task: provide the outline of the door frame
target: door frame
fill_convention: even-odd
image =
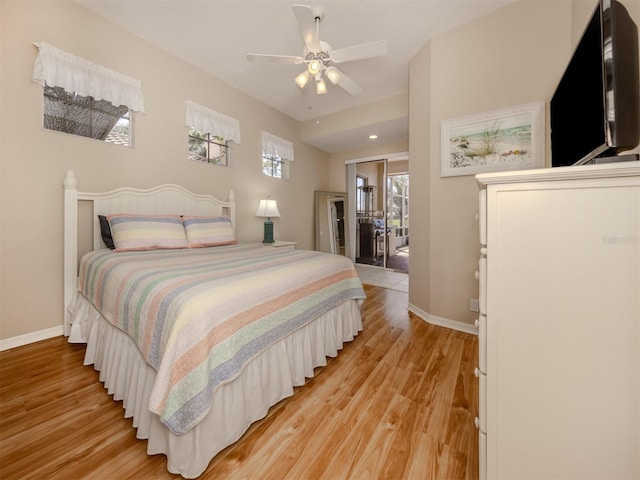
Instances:
[[[346,185],[345,185],[349,200],[347,209],[349,233],[348,237],[349,243],[349,256],[355,264],[356,240],[356,225],[357,221],[356,208],[356,193],[355,189],[356,183],[355,179],[356,175],[356,167],[358,163],[365,163],[377,161],[384,161],[384,172],[385,184],[383,189],[383,204],[385,224],[385,230],[386,232],[387,194],[386,188],[387,166],[388,161],[394,161],[405,160],[409,158],[409,151],[403,151],[397,152],[345,160],[345,177]],[[387,235],[384,235],[384,253],[386,250]],[[384,254],[383,268],[386,268],[386,254]]]

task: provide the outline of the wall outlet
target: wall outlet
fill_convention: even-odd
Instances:
[[[471,298],[469,301],[469,307],[470,311],[475,312],[479,312],[479,301],[480,300]]]

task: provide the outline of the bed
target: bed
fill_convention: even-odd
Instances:
[[[167,469],[188,479],[200,476],[216,453],[238,440],[254,421],[264,417],[272,405],[293,394],[293,389],[313,376],[315,367],[322,366],[363,329],[359,307],[366,296],[352,262],[346,257],[313,251],[276,248],[258,243],[239,244],[234,240],[235,200],[232,191],[227,201],[193,193],[177,185],[164,185],[148,189],[121,188],[103,193],[78,192],[75,174],[69,170],[64,179],[64,331],[70,342],[86,343],[85,365],[93,365],[109,394],[123,402],[125,418],[131,418],[138,438],[147,440],[147,453],[167,455]],[[78,254],[78,204],[90,203],[91,251]]]

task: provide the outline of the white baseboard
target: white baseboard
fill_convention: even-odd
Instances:
[[[39,341],[63,335],[63,326],[61,325],[56,327],[52,327],[48,329],[38,331],[6,339],[0,340],[0,351],[2,351],[18,347]]]
[[[477,328],[473,325],[467,323],[436,316],[432,315],[410,303],[409,304],[407,309],[422,319],[431,324],[441,326],[455,330],[476,335],[478,334]]]

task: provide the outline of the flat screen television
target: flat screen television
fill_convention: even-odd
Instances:
[[[551,155],[553,167],[597,163],[597,158],[614,157],[626,150],[635,148],[640,142],[640,93],[638,46],[638,30],[625,7],[615,0],[600,0],[594,11],[550,102]]]

